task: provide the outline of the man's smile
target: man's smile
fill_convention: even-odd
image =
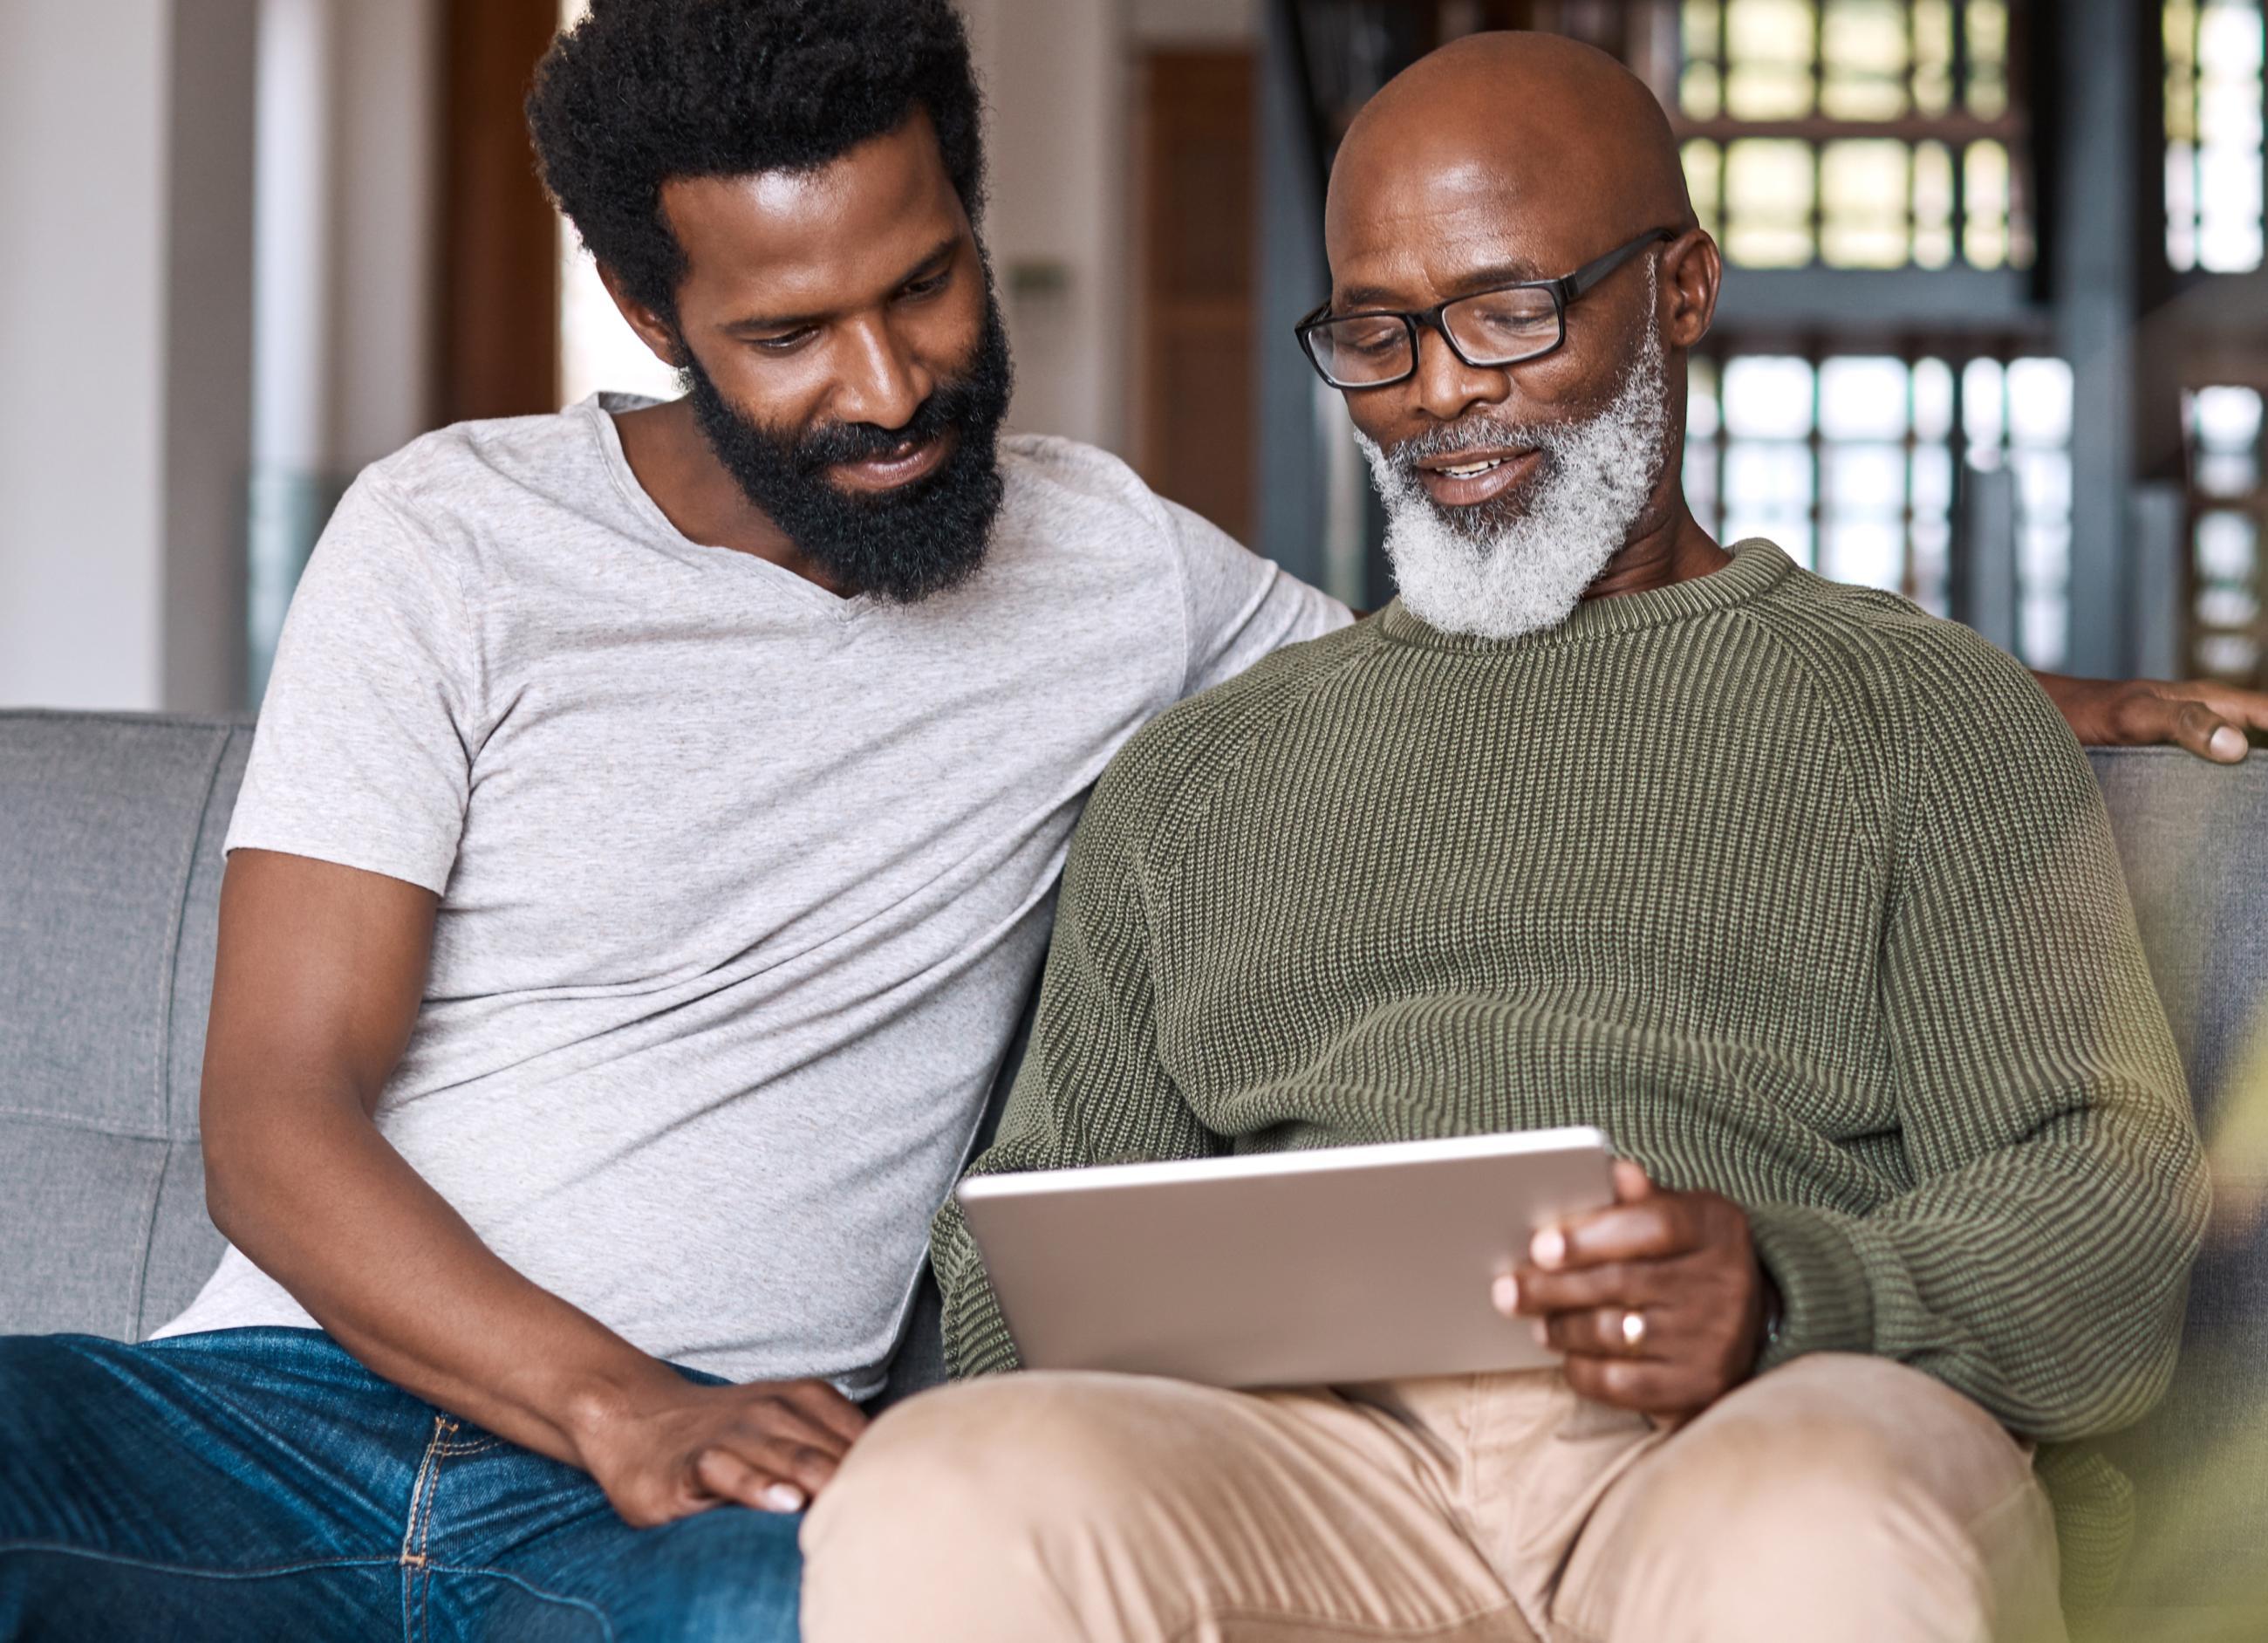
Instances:
[[[851,491],[880,492],[893,490],[919,479],[934,470],[950,452],[952,441],[949,433],[919,440],[909,439],[884,455],[833,465],[828,472],[840,487]]]
[[[1416,466],[1420,483],[1434,503],[1444,507],[1468,507],[1481,505],[1507,493],[1533,476],[1540,464],[1541,452],[1532,447],[1491,447],[1456,452],[1425,458]]]

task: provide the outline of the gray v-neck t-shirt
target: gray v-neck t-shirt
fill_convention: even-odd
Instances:
[[[928,1219],[951,1186],[1043,950],[1057,878],[1083,798],[1114,750],[1150,717],[1284,645],[1344,625],[1347,611],[1152,491],[1114,457],[1055,438],[1005,438],[1005,499],[985,566],[963,586],[913,607],[835,596],[776,564],[681,536],[635,480],[609,413],[638,402],[603,396],[555,416],[463,424],[425,437],[361,475],[321,538],[288,617],[227,846],[291,852],[395,877],[440,895],[430,975],[412,1037],[376,1109],[379,1129],[508,1264],[654,1354],[736,1380],[824,1375],[859,1396],[878,1387],[923,1258]],[[232,1248],[192,1307],[162,1332],[313,1322],[284,1290]]]

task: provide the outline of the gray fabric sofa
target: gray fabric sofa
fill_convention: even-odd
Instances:
[[[86,1331],[125,1339],[144,1337],[186,1303],[217,1261],[221,1242],[204,1216],[196,1103],[225,831],[250,744],[249,721],[112,715],[0,712],[0,1332]],[[2227,771],[2166,749],[2095,754],[2155,974],[2190,1064],[2201,1120],[2213,1137],[2249,1087],[2256,1145],[2216,1148],[2225,1205],[2268,1196],[2268,756]],[[2142,1532],[2116,1601],[2129,1617],[2156,1617],[2225,1588],[2228,1573],[2256,1563],[2268,1528],[2268,1225],[2240,1217],[2215,1238],[2195,1277],[2184,1362],[2172,1395],[2149,1420],[2107,1446],[2139,1485]],[[891,1383],[899,1396],[939,1377],[932,1295],[918,1308]],[[2105,1635],[2150,1636],[2154,1625]]]

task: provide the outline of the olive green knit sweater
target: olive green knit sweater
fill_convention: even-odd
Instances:
[[[2025,1435],[2071,1439],[2134,1419],[2166,1383],[2207,1195],[2180,1066],[2142,954],[2096,787],[2069,730],[2024,671],[1971,633],[1887,595],[1829,584],[1753,542],[1713,576],[1584,605],[1560,628],[1507,643],[1446,637],[1395,606],[1349,630],[1289,650],[1167,714],[1132,740],[1100,783],[1072,846],[1034,1035],[988,1172],[1593,1124],[1668,1186],[1714,1189],[1744,1205],[1786,1311],[1770,1362],[1826,1349],[1881,1354],[1934,1374]],[[950,1365],[961,1374],[1014,1367],[1014,1347],[957,1210],[946,1208],[935,1234]]]

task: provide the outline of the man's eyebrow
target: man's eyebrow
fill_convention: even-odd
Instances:
[[[786,332],[811,328],[836,316],[830,312],[814,312],[809,313],[769,316],[748,316],[729,321],[722,328],[729,333]],[[961,237],[956,233],[946,237],[891,283],[889,289],[893,291],[936,270],[958,252]]]
[[[1531,265],[1506,263],[1471,270],[1457,277],[1448,298],[1514,284],[1535,282],[1549,276],[1540,276]],[[1374,308],[1396,309],[1400,295],[1376,286],[1357,285],[1336,294],[1332,305],[1334,311],[1343,313]]]

